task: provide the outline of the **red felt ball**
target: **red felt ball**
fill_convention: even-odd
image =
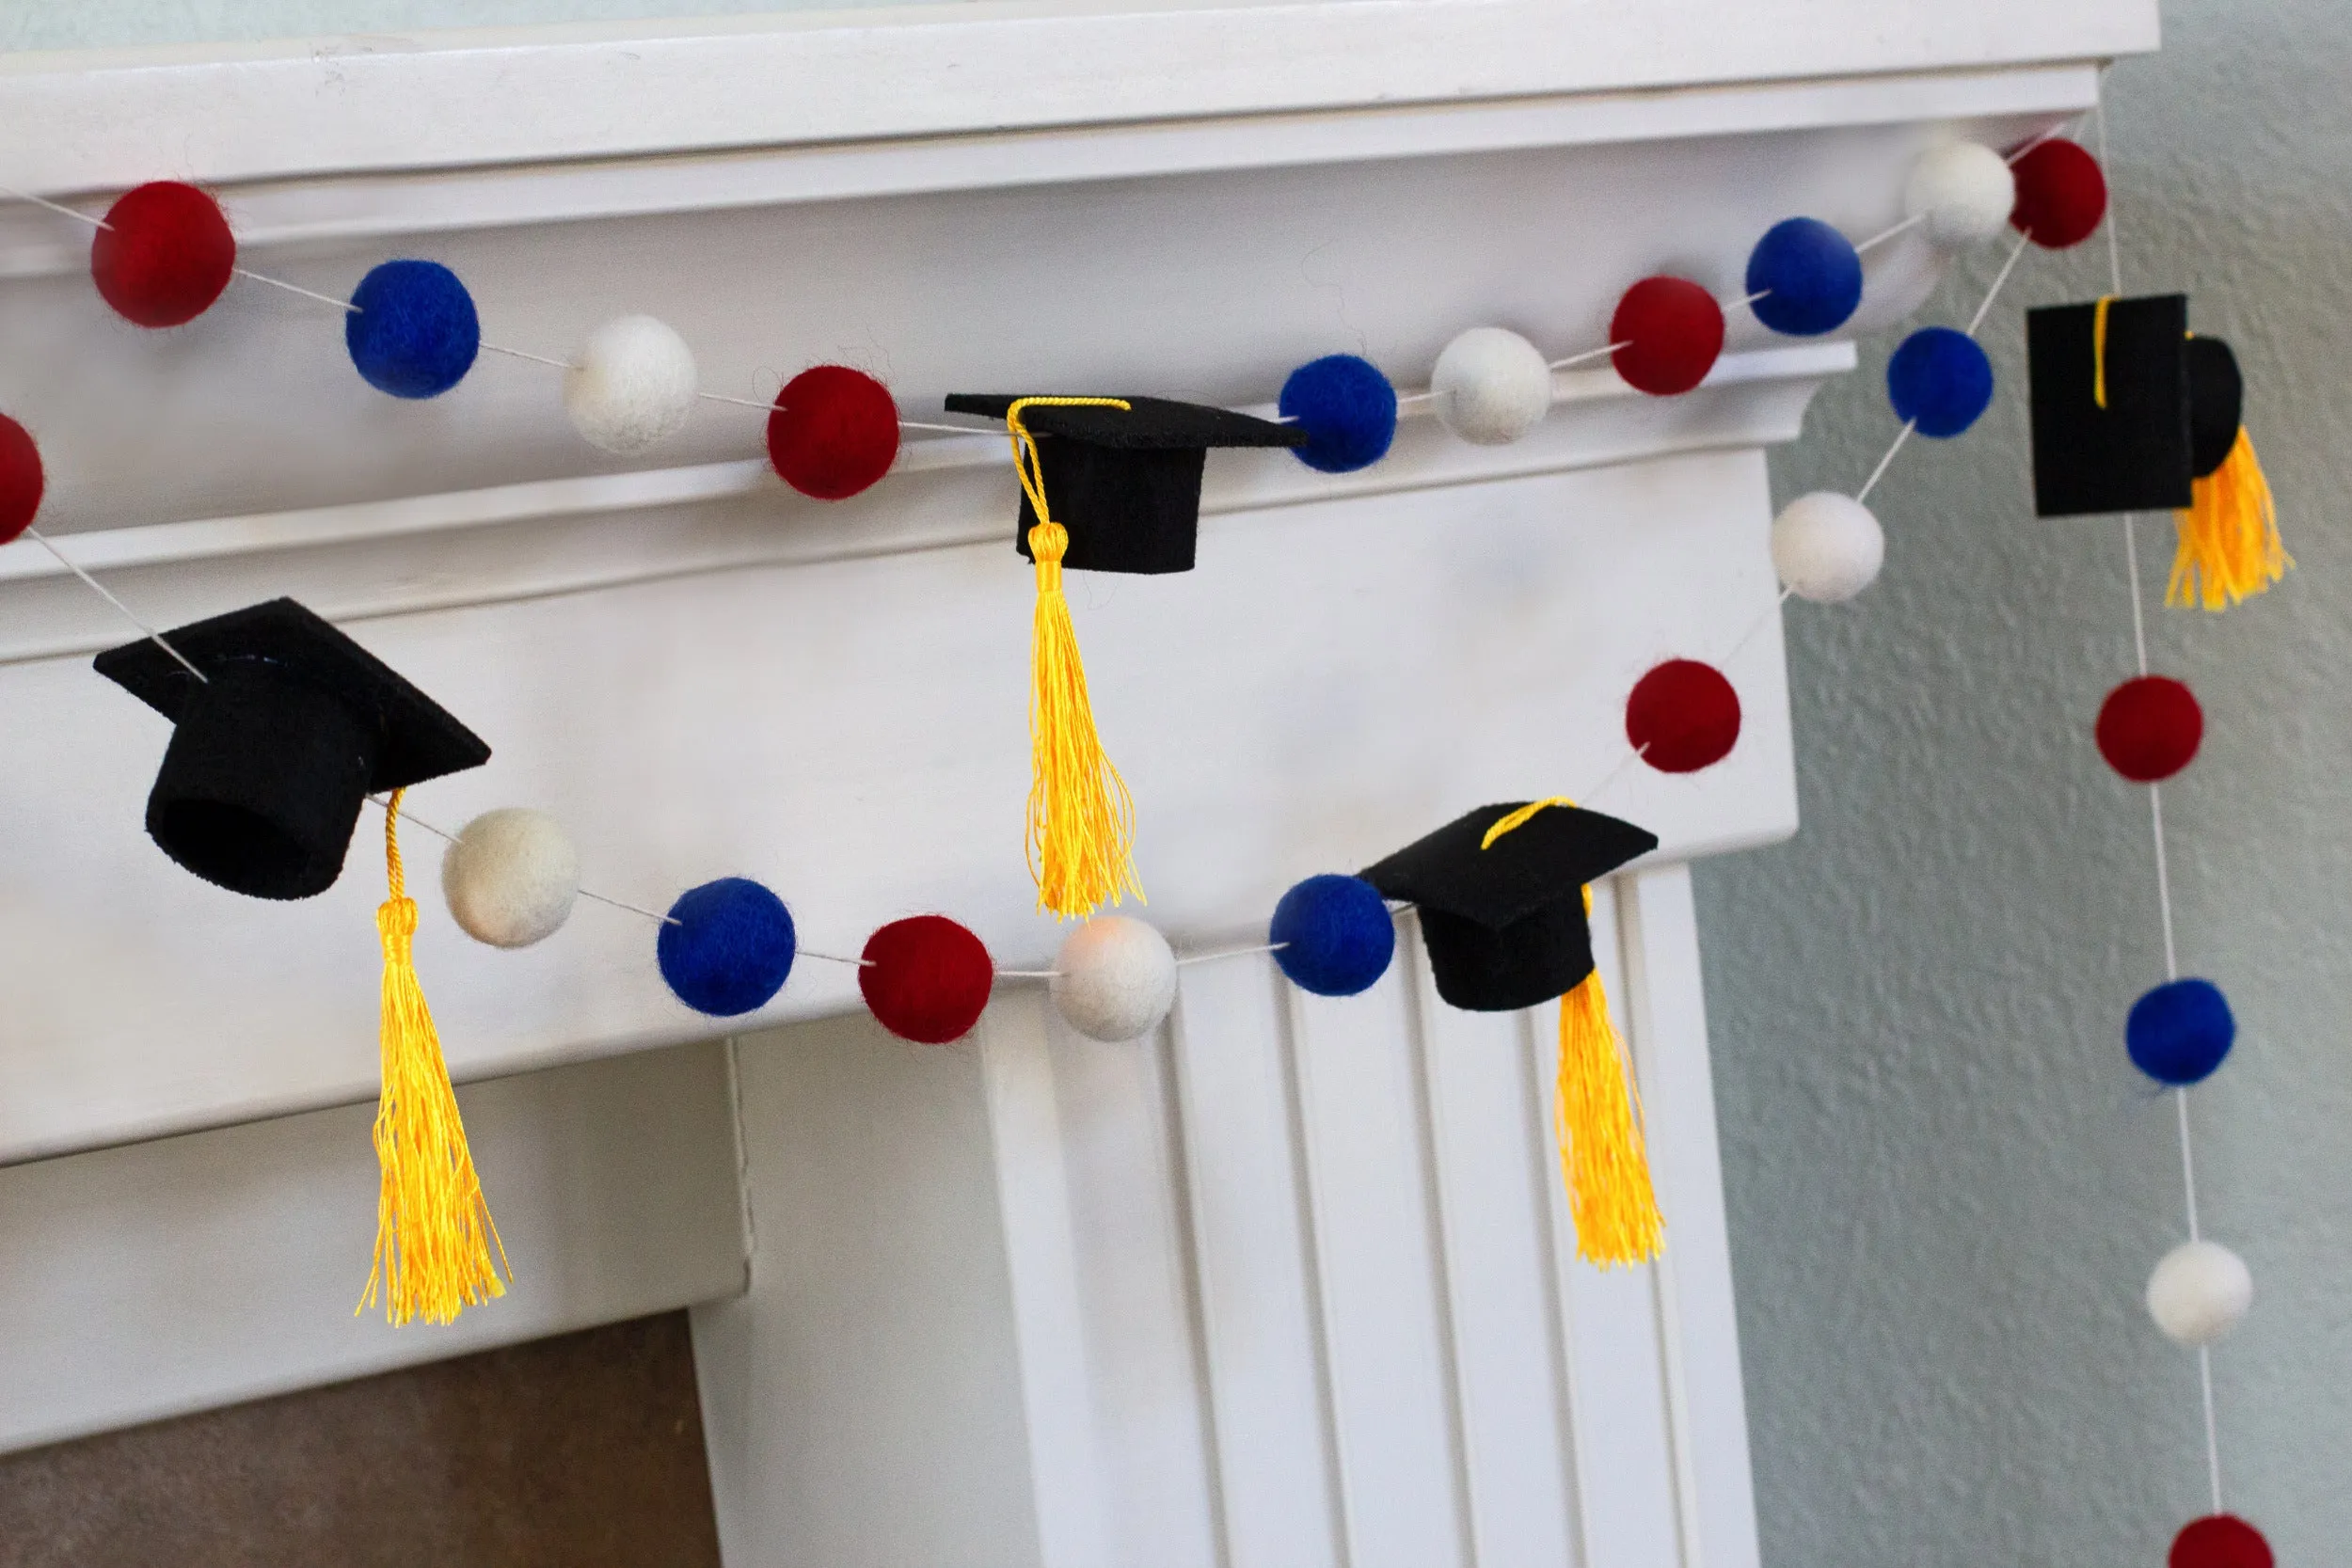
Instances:
[[[2107,197],[2106,180],[2098,161],[2078,144],[2062,138],[2051,138],[2035,145],[2011,166],[2017,193],[2010,222],[2039,245],[2052,249],[2073,246],[2095,231],[2104,216]]]
[[[1741,713],[1737,693],[1724,676],[1709,665],[1690,659],[1674,659],[1654,667],[1637,683],[1628,700],[1626,715],[1627,738],[1651,767],[1671,773],[1693,772],[1716,763],[1731,752],[1740,732]]]
[[[1698,386],[1717,360],[1724,341],[1724,321],[1720,304],[1701,286],[1681,278],[1660,276],[1640,280],[1624,293],[1611,322],[1610,341],[1618,345],[1612,359],[1622,379],[1642,392],[1659,396],[1679,395]]]
[[[2175,1539],[2168,1558],[2169,1568],[2274,1568],[2274,1556],[2263,1535],[2249,1523],[2232,1514],[2216,1514],[2195,1520],[2184,1528]]]
[[[766,436],[772,465],[780,476],[800,492],[820,499],[841,499],[866,489],[885,474],[895,459],[899,441],[898,413],[890,393],[878,380],[844,366],[823,365],[803,372],[779,390]]]
[[[45,487],[44,472],[38,448],[29,434],[15,420],[0,414],[0,545],[16,539],[34,522]]]
[[[919,1043],[945,1044],[969,1034],[989,1000],[993,979],[993,960],[978,938],[958,923],[941,915],[922,915],[892,922],[875,932],[865,946],[858,981],[872,1015],[895,1035]]]
[[[2136,783],[2154,783],[2171,777],[2193,760],[2202,739],[2201,707],[2185,685],[2168,676],[2139,676],[2116,687],[2104,701],[2095,726],[2095,741],[2102,755],[2119,774]]]
[[[236,245],[226,217],[209,193],[179,182],[154,182],[135,187],[119,198],[110,209],[91,245],[91,272],[100,293],[116,311],[136,325],[156,329],[183,325],[206,310],[227,287],[236,259]]]

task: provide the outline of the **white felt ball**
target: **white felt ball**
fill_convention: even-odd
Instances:
[[[577,430],[589,443],[608,451],[626,455],[643,451],[682,429],[697,396],[697,371],[691,350],[674,329],[650,315],[618,317],[597,327],[581,346],[564,380],[564,405]]]
[[[1939,248],[1954,250],[1969,247],[2003,230],[2016,202],[2015,177],[2010,166],[1997,152],[1977,142],[1948,141],[1929,149],[1915,163],[1906,189],[1906,216],[1920,217],[1928,238]]]
[[[1118,1042],[1137,1038],[1154,1027],[1173,1005],[1177,976],[1175,960],[1168,942],[1154,927],[1137,919],[1110,915],[1094,918],[1073,930],[1061,945],[1050,989],[1052,999],[1065,1021],[1077,1032],[1098,1041]]]
[[[1498,327],[1475,327],[1459,334],[1442,351],[1432,372],[1431,387],[1438,417],[1455,436],[1478,445],[1501,445],[1518,440],[1545,418],[1551,404],[1551,372],[1541,352],[1518,334]]]
[[[553,816],[529,808],[504,808],[485,813],[468,824],[443,856],[442,883],[450,911],[461,928],[480,942],[502,948],[522,948],[543,940],[565,924],[579,890],[579,860],[567,833]]]
[[[2166,1336],[2185,1347],[2208,1346],[2224,1337],[2244,1318],[2251,1304],[2253,1285],[2247,1264],[2230,1249],[2209,1241],[2196,1241],[2177,1246],[2159,1262],[2149,1279],[2146,1300],[2150,1313]]]
[[[1834,603],[1851,599],[1873,582],[1883,564],[1885,544],[1880,525],[1867,508],[1852,498],[1835,492],[1816,492],[1797,498],[1781,512],[1772,527],[1771,552],[1774,569],[1784,585],[1800,596],[1816,602]]]

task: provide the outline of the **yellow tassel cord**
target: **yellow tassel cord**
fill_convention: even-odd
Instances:
[[[437,1036],[413,967],[412,942],[418,920],[416,902],[406,896],[396,830],[403,792],[395,791],[386,812],[389,895],[376,915],[386,958],[382,992],[382,1094],[373,1134],[381,1168],[378,1229],[370,1280],[357,1312],[374,1305],[381,1286],[388,1322],[400,1325],[419,1317],[437,1323],[453,1323],[463,1308],[503,1294],[500,1270],[511,1274],[477,1178]]]
[[[1581,1256],[1602,1267],[1643,1262],[1662,1255],[1665,1228],[1647,1163],[1640,1101],[1622,1040],[1611,1020],[1603,984],[1597,969],[1561,1000],[1555,1131]],[[1547,806],[1574,804],[1563,797],[1530,803],[1495,823],[1486,832],[1483,849]],[[1588,919],[1594,903],[1588,886],[1582,893]]]
[[[1027,854],[1041,906],[1063,919],[1087,916],[1106,899],[1116,905],[1130,892],[1142,902],[1142,890],[1133,863],[1134,810],[1132,797],[1100,743],[1062,578],[1062,561],[1069,545],[1068,531],[1050,515],[1038,448],[1023,420],[1027,408],[1041,406],[1106,406],[1127,411],[1129,404],[1110,398],[1041,397],[1016,400],[1006,413],[1020,481],[1038,520],[1027,534],[1037,578],[1030,713],[1034,777],[1027,805]]]
[[[2175,513],[2178,546],[2166,596],[2167,605],[2217,611],[2264,592],[2296,564],[2283,549],[2272,495],[2249,436],[2241,428],[2226,460],[2211,476],[2194,481],[2192,507]]]

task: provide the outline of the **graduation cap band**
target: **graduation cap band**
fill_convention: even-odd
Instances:
[[[1036,556],[1042,584],[1049,565],[1057,580],[1068,542],[1067,530],[1053,521],[1047,500],[1041,455],[1037,441],[1026,426],[1025,414],[1030,407],[1104,407],[1132,412],[1132,403],[1119,398],[1085,396],[1038,396],[1014,399],[1004,418],[1013,445],[1016,471],[1023,489],[1039,520],[1031,534],[1031,547]],[[1050,563],[1042,541],[1054,541]]]
[[[1496,841],[1525,824],[1542,810],[1554,806],[1576,810],[1576,802],[1567,797],[1550,797],[1530,802],[1499,819],[1486,831],[1480,846],[1482,851],[1492,847]]]

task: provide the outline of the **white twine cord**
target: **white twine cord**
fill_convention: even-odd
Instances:
[[[201,683],[209,684],[209,678],[159,632],[135,614],[118,597],[95,578],[59,549],[56,544],[40,530],[27,526],[23,535],[36,542],[71,573],[115,609],[120,615]]]
[[[577,889],[578,895],[639,915],[661,925],[680,925],[684,923],[665,914],[581,887]],[[446,830],[419,817],[405,807],[398,814],[401,820],[447,843],[455,844],[458,837]],[[390,810],[389,800],[370,794],[365,800],[379,810]]]

